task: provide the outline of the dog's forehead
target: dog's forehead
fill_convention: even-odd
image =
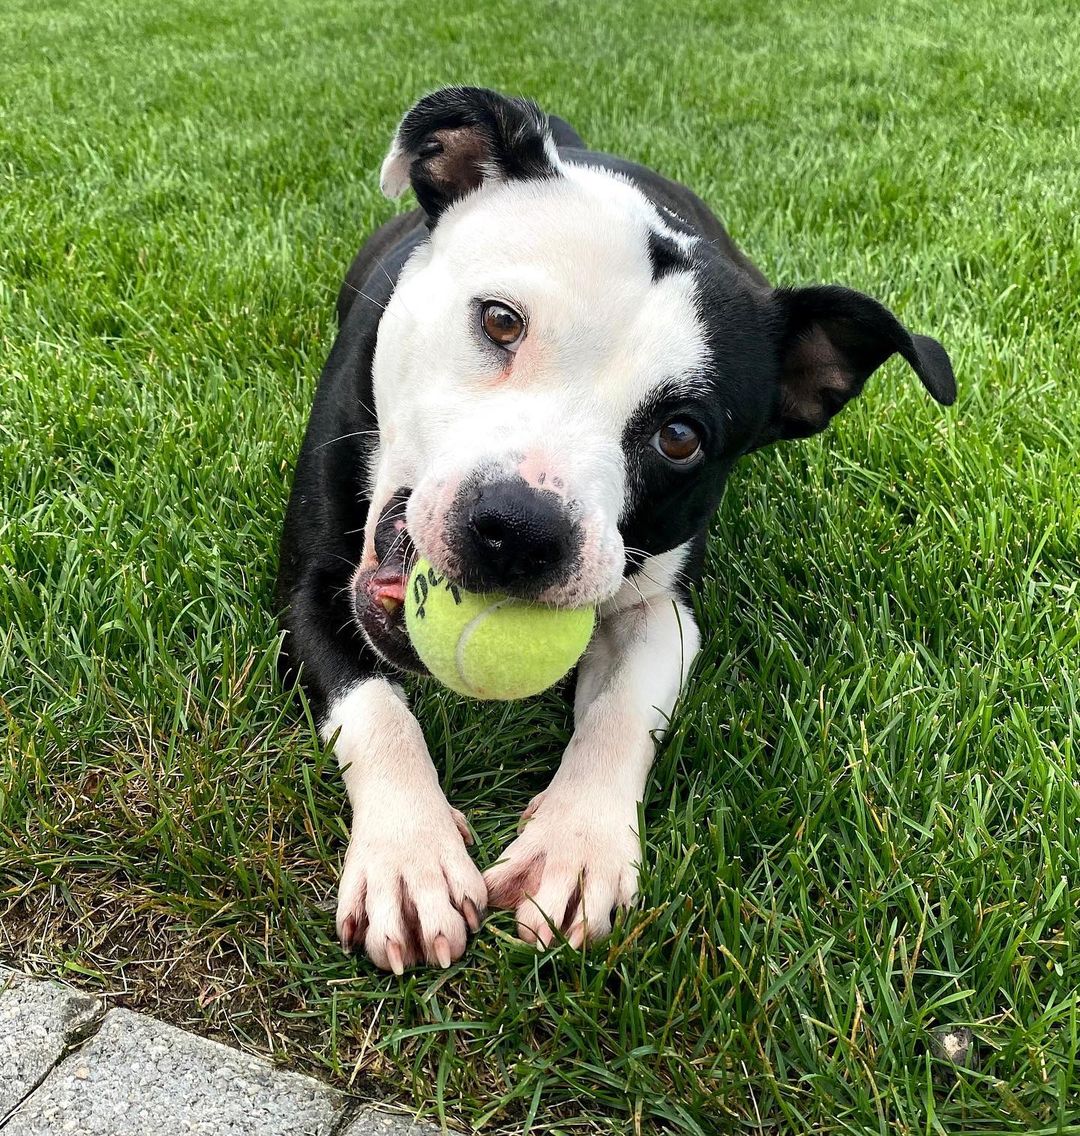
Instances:
[[[652,282],[650,234],[665,227],[662,217],[641,192],[617,174],[568,165],[565,175],[544,179],[514,180],[491,186],[462,200],[443,218],[433,234],[434,252],[453,257],[459,269],[473,268],[482,273],[546,272],[552,280],[573,280],[577,288],[593,288],[615,298],[629,289],[642,289]]]
[[[468,197],[448,211],[432,235],[432,251],[460,287],[477,298],[493,297],[522,303],[537,334],[535,348],[549,366],[572,370],[615,393],[627,414],[657,386],[687,381],[700,371],[705,357],[705,329],[698,309],[696,276],[689,267],[693,240],[674,229],[640,191],[620,175],[570,165],[562,177],[507,182]],[[687,267],[657,273],[655,259],[657,239],[686,261]],[[523,349],[522,364],[533,353]]]

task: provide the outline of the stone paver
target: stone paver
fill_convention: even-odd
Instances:
[[[347,1096],[312,1078],[277,1070],[268,1062],[121,1008],[106,1013],[100,1000],[73,992],[58,983],[31,979],[0,967],[0,1136],[171,1136],[176,1132],[206,1136],[434,1136],[440,1133],[438,1126],[365,1105],[356,1110]]]
[[[84,1037],[94,1026],[103,1013],[102,1005],[94,998],[74,993],[58,983],[32,980],[0,966],[0,1122],[27,1095],[61,1057],[68,1046]]]
[[[96,1036],[60,1063],[3,1128],[3,1136],[171,1136],[175,1133],[193,1133],[208,1136],[328,1136],[346,1110],[347,1098],[314,1079],[276,1070],[269,1063],[127,1010],[117,1008],[107,1013]]]
[[[427,1122],[415,1121],[406,1115],[390,1113],[365,1107],[358,1112],[352,1122],[344,1130],[340,1136],[435,1136],[443,1130]],[[448,1136],[455,1136],[452,1132]]]

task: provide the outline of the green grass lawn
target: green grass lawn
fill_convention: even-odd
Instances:
[[[0,955],[207,1033],[483,1132],[1080,1133],[1080,753],[1080,489],[1080,28],[1068,3],[696,3],[673,11],[648,0],[615,5],[478,3],[5,0],[0,30]],[[962,394],[943,412],[899,362],[889,365],[826,437],[750,458],[735,475],[716,523],[700,610],[707,647],[649,786],[641,904],[607,944],[582,957],[565,947],[540,955],[513,940],[511,918],[496,916],[452,970],[389,977],[337,950],[331,914],[348,813],[335,765],[276,684],[271,586],[288,482],[318,372],[333,340],[336,285],[361,238],[395,208],[378,195],[376,171],[398,117],[421,91],[453,80],[524,92],[574,122],[592,144],[638,158],[694,186],[776,282],[843,282],[873,293],[951,350]],[[451,801],[469,811],[485,866],[502,851],[522,807],[553,771],[570,726],[559,696],[493,710],[418,685],[417,706]],[[957,1071],[932,1056],[930,1038],[944,1024],[972,1027],[978,1066]]]

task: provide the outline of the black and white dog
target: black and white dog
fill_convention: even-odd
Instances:
[[[545,945],[559,928],[576,946],[607,934],[613,911],[635,898],[638,853],[637,815],[654,749],[700,643],[686,591],[701,569],[706,531],[735,460],[757,447],[820,432],[889,356],[900,354],[940,404],[956,398],[951,362],[937,341],[910,333],[881,303],[841,286],[773,289],[694,193],[632,162],[590,150],[572,128],[529,103],[481,89],[451,87],[425,97],[403,118],[382,168],[382,188],[395,197],[411,186],[421,207],[385,223],[360,249],[338,299],[339,333],[323,372],[297,468],[282,541],[279,586],[286,672],[298,674],[312,700],[322,736],[334,742],[352,807],[352,830],[339,891],[337,923],[342,944],[397,972],[422,961],[445,966],[461,955],[487,904],[516,910],[519,934]],[[577,672],[573,735],[550,786],[529,804],[520,834],[483,876],[469,857],[466,819],[445,799],[422,733],[394,677],[402,669],[422,670],[404,631],[401,604],[407,570],[417,552],[461,585],[567,606],[598,603],[601,621]]]

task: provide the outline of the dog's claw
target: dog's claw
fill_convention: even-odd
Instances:
[[[387,940],[386,953],[392,971],[399,977],[404,974],[404,959],[401,945],[394,940]]]
[[[480,930],[481,921],[480,916],[472,900],[467,897],[462,901],[461,908],[462,914],[470,931],[474,934]]]
[[[473,837],[464,813],[456,808],[451,808],[451,812],[456,826],[463,841],[467,847],[473,845]]]
[[[556,928],[548,917],[540,908],[533,897],[527,897],[541,917],[540,925],[535,928],[535,943],[537,950],[545,950],[551,947],[555,937]]]
[[[368,926],[366,915],[362,912],[358,914],[348,914],[341,923],[339,933],[339,940],[344,953],[349,954],[363,949]]]
[[[440,966],[444,969],[448,968],[451,964],[452,958],[450,945],[446,937],[441,933],[435,937],[433,944],[433,950],[436,958]]]
[[[522,833],[525,827],[535,814],[543,799],[546,794],[546,790],[537,794],[533,797],[520,816],[517,826],[517,832],[519,836]]]

